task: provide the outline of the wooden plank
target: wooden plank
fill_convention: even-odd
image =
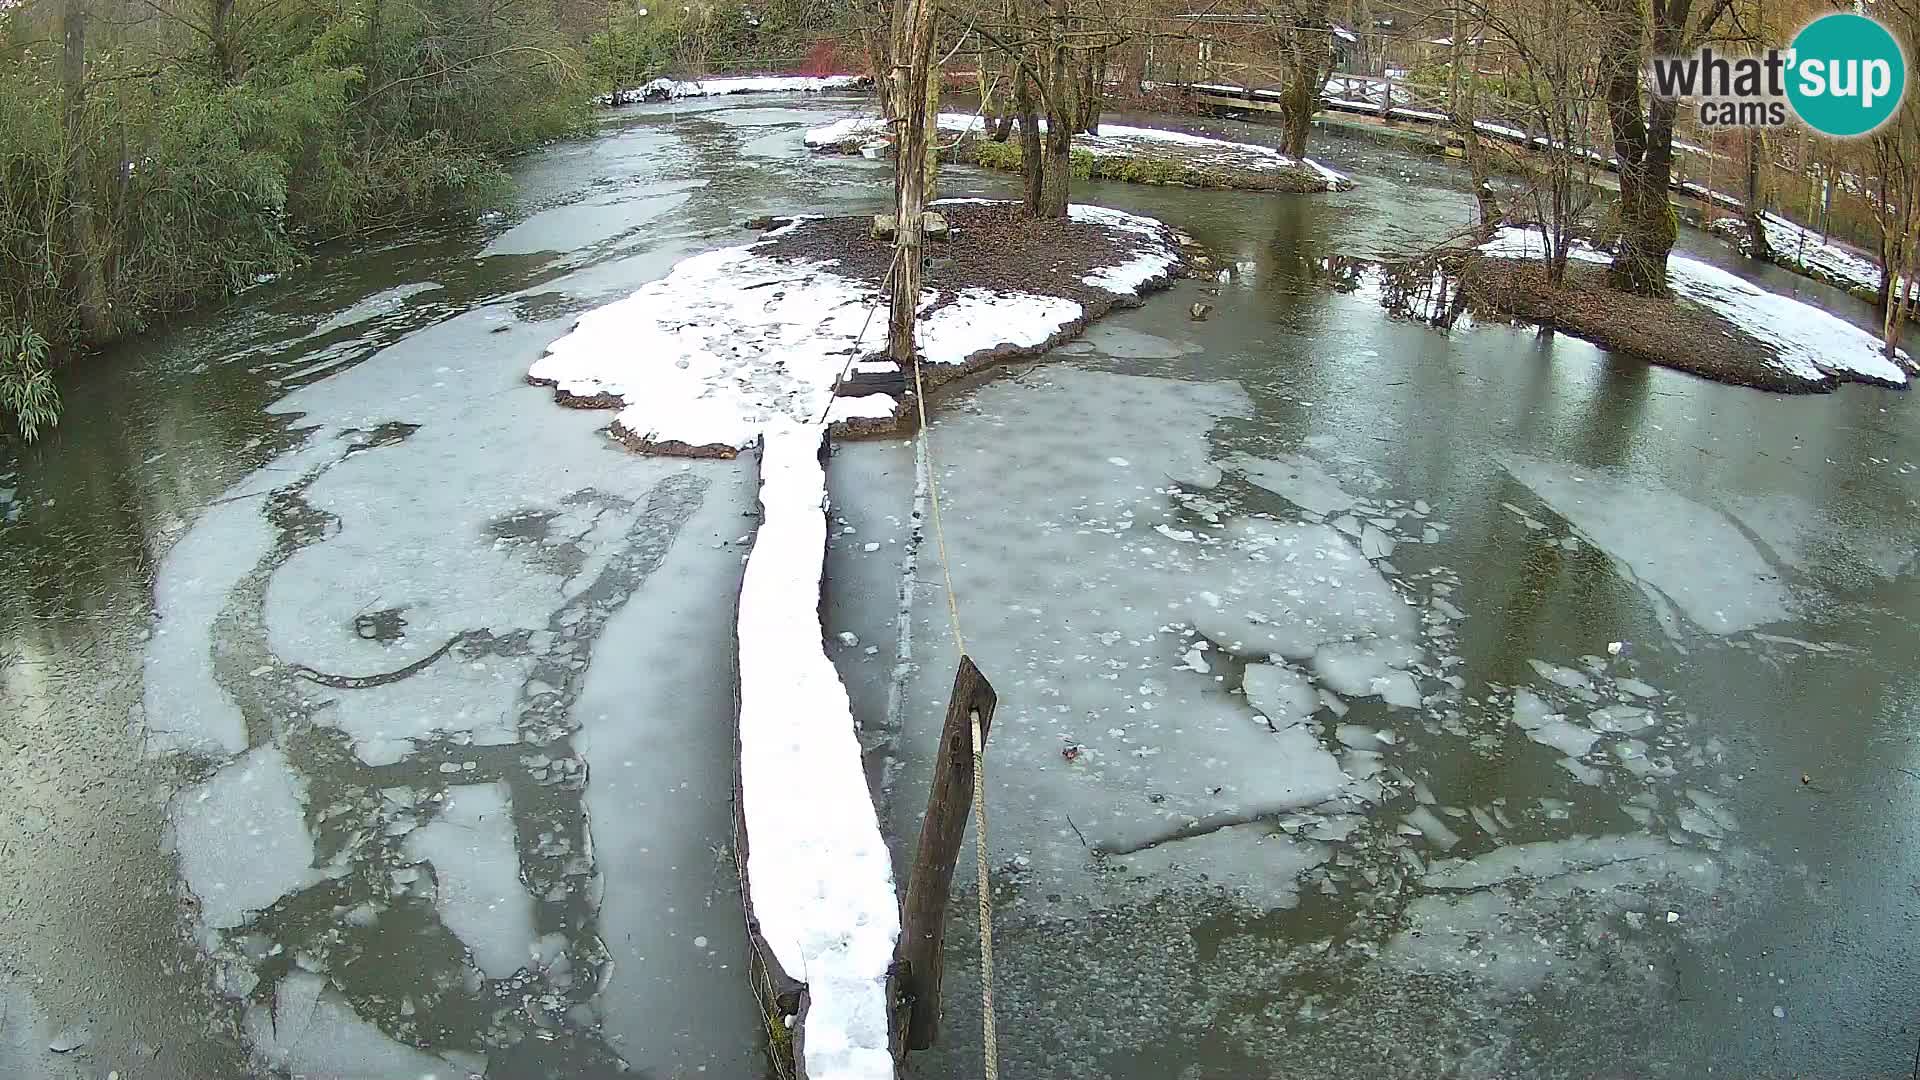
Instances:
[[[896,971],[909,1010],[904,1037],[905,1049],[923,1050],[933,1045],[938,1035],[946,917],[953,874],[971,811],[976,781],[971,733],[973,716],[978,716],[983,747],[997,700],[996,692],[970,659],[961,656],[936,758],[929,796],[904,899]]]

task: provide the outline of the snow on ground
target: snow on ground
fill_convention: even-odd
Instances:
[[[409,834],[402,848],[411,859],[432,863],[437,886],[435,904],[445,925],[470,950],[479,969],[490,978],[504,979],[528,964],[535,935],[533,899],[521,882],[510,793],[506,783],[450,787],[438,818]]]
[[[822,76],[756,76],[685,81],[668,78],[657,78],[639,87],[601,96],[601,103],[607,105],[623,105],[647,101],[676,100],[693,97],[709,97],[751,93],[792,92],[818,92],[862,89],[870,83],[866,77],[854,75]]]
[[[1762,223],[1773,258],[1808,275],[1855,292],[1878,293],[1883,276],[1882,267],[1871,258],[1832,242],[1825,236],[1772,213],[1762,213]],[[1743,245],[1747,234],[1747,223],[1743,218],[1725,217],[1713,222],[1712,229]]]
[[[1838,376],[1894,386],[1906,386],[1909,377],[1901,365],[1887,358],[1877,337],[1827,312],[1799,300],[1764,290],[1729,272],[1677,252],[1668,258],[1668,281],[1675,295],[1699,303],[1776,349],[1775,366],[1793,376],[1817,384],[1831,384]],[[1481,247],[1487,254],[1505,257],[1544,258],[1544,248],[1537,230],[1508,227]],[[1600,264],[1610,256],[1581,244],[1572,253],[1573,258]],[[1904,350],[1898,355],[1907,363]]]
[[[1318,173],[1326,182],[1328,191],[1351,187],[1351,178],[1309,159],[1297,160],[1264,145],[1232,141],[1165,129],[1102,123],[1098,134],[1075,133],[1072,148],[1085,151],[1097,158],[1171,154],[1184,162],[1256,171],[1275,171],[1304,165]],[[864,136],[868,142],[884,142],[889,126],[881,117],[847,117],[833,123],[806,131],[802,139],[809,148],[830,148]],[[938,126],[942,132],[980,134],[986,132],[986,119],[975,114],[941,113]]]
[[[822,563],[827,541],[825,473],[819,459],[823,429],[817,425],[780,424],[768,427],[761,453],[761,521],[745,573],[739,608],[740,779],[747,836],[747,891],[761,932],[784,972],[807,983],[810,1003],[803,1021],[805,1070],[815,1080],[892,1077],[886,981],[900,927],[890,857],[871,802],[846,690],[823,650],[819,612]]]
[[[1624,479],[1607,471],[1519,455],[1507,455],[1500,460],[1504,468],[1603,552],[1648,596],[1670,630],[1675,629],[1672,612],[1675,607],[1703,631],[1719,635],[1746,630],[1787,618],[1790,596],[1777,570],[1748,538],[1745,531],[1721,512],[1649,483]]]
[[[737,452],[774,421],[805,423],[892,415],[899,403],[888,394],[836,399],[832,391],[851,362],[884,348],[887,321],[883,293],[835,272],[832,261],[775,258],[763,253],[764,242],[696,255],[625,299],[588,312],[530,368],[529,379],[576,397],[616,399],[624,404],[614,421],[615,433],[633,441],[709,452]],[[973,288],[950,297],[931,289],[924,293],[919,346],[930,365],[962,365],[985,351],[1007,346],[1026,349],[1041,347],[1084,314],[1079,303],[1059,297]],[[1166,229],[1156,220],[1100,207],[1071,206],[1074,219],[1098,223],[1132,239],[1125,261],[1088,276],[1085,283],[1122,295],[1134,295],[1177,263],[1179,253]]]

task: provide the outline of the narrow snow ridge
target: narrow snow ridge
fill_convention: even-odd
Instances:
[[[818,611],[826,532],[824,471],[819,461],[822,427],[775,423],[762,442],[760,500],[764,513],[745,572],[739,611],[741,790],[748,842],[747,889],[760,929],[782,968],[809,987],[810,1006],[804,1019],[804,1074],[816,1080],[892,1080],[886,980],[900,926],[890,859],[868,791],[846,690],[824,652]]]

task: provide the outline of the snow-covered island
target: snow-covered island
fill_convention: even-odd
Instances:
[[[883,281],[894,252],[890,241],[873,239],[871,218],[797,218],[770,230],[761,241],[695,256],[627,298],[587,313],[529,369],[529,382],[553,388],[561,404],[617,410],[611,434],[634,450],[691,456],[733,457],[774,421],[832,425],[839,435],[894,432],[911,409],[911,375],[883,356],[888,315]],[[1074,205],[1065,221],[1035,221],[1019,216],[1013,203],[949,199],[935,206],[948,225],[949,239],[932,242],[919,320],[922,381],[936,384],[1009,358],[1035,355],[1064,341],[1115,306],[1130,304],[1168,282],[1183,260],[1178,236],[1155,219],[1101,207]]]
[[[1232,141],[1171,130],[1102,123],[1097,134],[1075,133],[1072,152],[1076,170],[1094,178],[1206,188],[1307,193],[1344,190],[1353,186],[1349,177],[1310,159],[1295,159],[1265,145]],[[952,137],[941,144],[944,159],[1016,172],[1022,165],[1018,139],[997,137],[985,117],[943,112],[939,117],[939,130]],[[805,132],[805,145],[816,151],[852,154],[887,145],[887,122],[877,116],[855,116]]]
[[[1564,331],[1621,354],[1722,382],[1785,393],[1825,393],[1848,381],[1904,389],[1920,369],[1904,349],[1889,358],[1877,336],[1827,311],[1793,297],[1771,292],[1707,262],[1676,252],[1667,261],[1670,298],[1647,298],[1608,288],[1603,279],[1610,254],[1578,240],[1571,249],[1564,282],[1549,283],[1543,265],[1545,246],[1539,230],[1506,226],[1476,248],[1447,250],[1389,267],[1360,263],[1334,271],[1335,288],[1376,296],[1390,311],[1446,326],[1462,314],[1532,323]]]
[[[761,93],[817,93],[831,91],[854,91],[872,88],[872,78],[862,75],[803,76],[779,75],[759,75],[716,79],[678,80],[664,77],[654,79],[640,86],[602,95],[596,101],[603,106],[615,106],[649,102],[664,102],[685,99]]]

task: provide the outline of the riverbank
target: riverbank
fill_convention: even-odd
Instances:
[[[587,313],[528,370],[528,382],[553,389],[557,402],[571,407],[619,409],[608,432],[633,450],[678,456],[731,458],[754,442],[770,419],[831,425],[837,435],[874,435],[899,431],[915,410],[910,375],[886,357],[885,279],[895,252],[890,239],[877,239],[871,216],[781,220],[760,242],[694,256],[626,299]],[[930,244],[917,340],[923,363],[921,382],[939,383],[1011,358],[1036,355],[1071,338],[1095,319],[1166,284],[1183,260],[1177,234],[1154,219],[1099,207],[1074,205],[1065,221],[1028,220],[1010,203],[958,198],[934,204],[947,233]]]

